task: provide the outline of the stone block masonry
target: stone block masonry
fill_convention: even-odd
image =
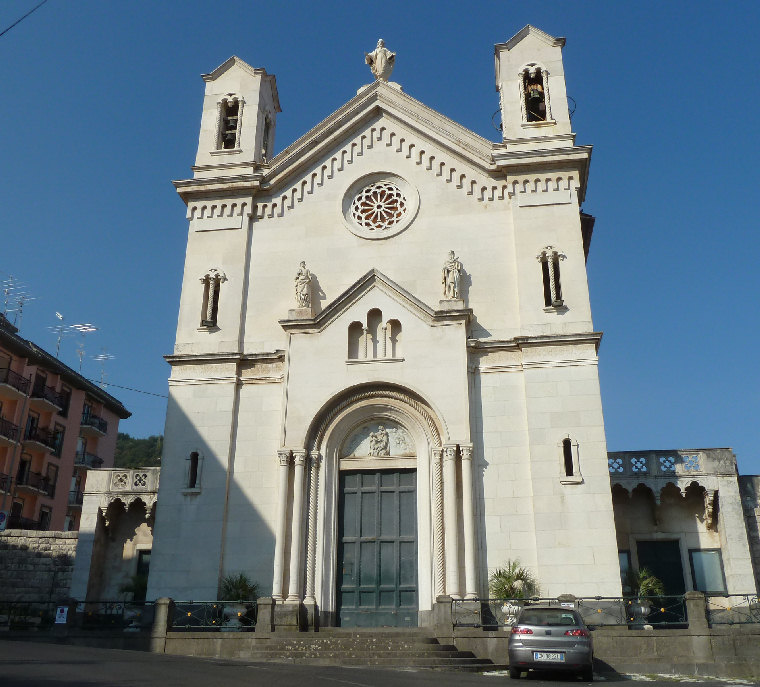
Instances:
[[[78,536],[78,532],[60,532],[56,531],[42,532],[26,530],[8,530],[0,534],[0,601],[26,602],[39,601],[55,601],[68,596],[70,587]]]

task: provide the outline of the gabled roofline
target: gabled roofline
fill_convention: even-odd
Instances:
[[[285,331],[319,332],[324,329],[373,288],[378,288],[405,305],[421,319],[431,324],[456,321],[469,321],[472,315],[472,310],[468,308],[452,310],[435,310],[417,298],[378,270],[372,268],[349,287],[316,316],[306,319],[283,319],[278,321]]]
[[[282,181],[308,165],[330,148],[334,140],[344,137],[346,131],[357,127],[366,120],[383,112],[395,117],[421,135],[435,140],[437,144],[484,172],[495,172],[492,157],[493,143],[399,90],[381,81],[375,81],[307,132],[272,159],[264,178],[271,188],[276,188]]]
[[[529,24],[519,31],[512,37],[503,43],[495,44],[494,49],[496,54],[502,49],[511,50],[529,35],[533,35],[549,45],[563,48],[567,40],[563,37],[554,37],[543,31]]]
[[[235,65],[253,76],[260,76],[263,82],[268,82],[272,91],[273,100],[277,112],[281,112],[279,98],[276,83],[276,77],[267,73],[266,69],[253,67],[243,60],[234,54],[210,73],[200,75],[206,83],[214,81]]]

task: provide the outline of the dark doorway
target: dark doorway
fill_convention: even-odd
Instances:
[[[412,627],[417,625],[417,553],[416,470],[396,471],[353,471],[340,473],[337,618],[341,627]]]
[[[663,582],[666,595],[677,595],[685,593],[685,586],[679,541],[674,540],[668,541],[637,541],[637,546],[639,569],[646,567]]]

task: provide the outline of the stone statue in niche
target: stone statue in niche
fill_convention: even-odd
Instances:
[[[387,82],[394,67],[396,54],[385,48],[384,39],[379,39],[375,50],[365,55],[365,61],[369,66],[376,80]]]
[[[312,279],[310,271],[306,267],[305,261],[302,261],[294,280],[296,302],[299,308],[307,308],[311,307],[311,283]]]
[[[374,456],[386,456],[390,455],[390,444],[389,435],[383,425],[379,425],[377,431],[370,434],[370,446],[369,455]]]
[[[462,264],[456,256],[454,251],[449,251],[448,258],[444,264],[442,271],[442,280],[444,296],[445,299],[459,299],[459,287],[462,268]]]

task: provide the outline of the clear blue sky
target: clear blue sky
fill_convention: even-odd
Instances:
[[[499,138],[490,121],[498,106],[493,73],[493,48],[528,23],[568,40],[564,54],[569,93],[578,105],[572,122],[579,143],[595,145],[585,210],[598,217],[588,265],[595,327],[605,333],[600,352],[600,370],[609,450],[733,446],[743,472],[760,472],[756,432],[759,423],[757,217],[760,90],[757,63],[760,2],[543,2],[535,4],[512,2],[302,2],[110,0],[51,0],[0,39],[0,130],[2,233],[0,277],[18,276],[37,299],[26,306],[21,334],[52,350],[56,310],[70,322],[93,322],[101,329],[87,339],[88,357],[105,350],[117,357],[105,365],[109,382],[166,395],[169,368],[161,357],[172,351],[187,229],[184,207],[169,180],[189,177],[196,149],[203,92],[201,77],[233,54],[276,75],[283,112],[277,120],[276,147],[279,151],[353,96],[371,78],[362,56],[382,37],[398,57],[393,77],[412,96],[493,141]],[[134,414],[121,428],[137,437],[162,432],[166,400],[109,386]],[[39,0],[1,0],[0,25],[4,29]],[[76,339],[64,339],[60,358],[77,368]],[[99,364],[87,357],[83,374],[99,378]]]

